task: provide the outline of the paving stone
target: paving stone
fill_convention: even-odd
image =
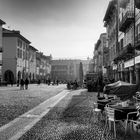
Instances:
[[[96,99],[96,93],[93,93],[83,92],[82,95],[76,95],[75,97],[74,93],[70,93],[67,97],[63,99],[58,103],[56,107],[52,108],[50,112],[40,121],[28,132],[19,139],[22,140],[114,140],[113,135],[113,133],[109,132],[108,132],[106,136],[103,137],[102,133],[103,134],[105,123],[104,121],[96,122],[95,123],[93,119],[95,114],[92,111],[93,107],[93,103]],[[117,139],[115,140],[123,140],[123,136],[121,131],[120,135],[118,130]]]

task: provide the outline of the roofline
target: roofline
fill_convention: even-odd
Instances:
[[[95,45],[95,50],[97,50],[99,45],[100,45],[101,41],[99,38],[97,42]]]
[[[114,5],[116,1],[117,0],[113,0],[109,2],[105,15],[103,21],[107,21],[107,19],[109,16],[111,9]]]
[[[2,20],[0,18],[0,24],[5,25],[3,24],[7,24]]]
[[[28,46],[31,47],[33,50],[38,51],[36,48],[30,45]]]
[[[5,30],[9,31],[9,34],[8,32],[4,32],[3,30],[3,37],[18,37],[25,41],[26,43],[30,44],[31,42],[30,41],[20,34],[20,31],[14,30],[10,30],[3,28]]]

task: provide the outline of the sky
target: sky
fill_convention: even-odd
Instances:
[[[109,0],[0,0],[0,19],[6,22],[5,28],[8,28],[12,30],[19,30],[22,35],[30,41],[32,46],[33,46],[46,55],[50,55],[51,54],[54,59],[84,59],[88,57],[92,58],[93,56],[94,46],[98,39],[101,33],[106,32],[103,21],[104,16],[108,6]]]

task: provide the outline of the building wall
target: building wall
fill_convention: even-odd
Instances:
[[[117,12],[117,4],[116,2],[118,1],[112,0],[109,3],[104,19],[107,35],[107,41],[109,42],[107,42],[109,53],[109,58],[108,63],[109,61],[108,68],[108,78],[111,79],[115,79],[114,72],[115,74],[114,64],[114,60],[117,54],[118,37],[118,27]]]
[[[2,72],[3,74],[3,78],[4,80],[4,75],[7,70],[11,70],[13,72],[14,76],[14,80],[16,80],[16,64],[17,66],[16,61],[16,46],[17,38],[15,37],[3,37],[3,68]]]
[[[2,51],[0,51],[0,81],[2,80]],[[0,50],[3,48],[2,41],[2,25],[0,23]]]
[[[29,48],[28,50],[29,44],[27,43],[23,40],[19,38],[17,38],[16,51],[16,55],[17,61],[16,70],[17,68],[16,75],[17,79],[21,80],[19,79],[23,78],[24,80],[25,78],[29,78],[29,63],[30,65],[29,60]],[[19,73],[21,73],[21,76],[18,76]],[[21,43],[18,42],[20,41]]]
[[[69,81],[79,80],[79,67],[81,61],[83,65],[83,73],[86,74],[86,71],[90,70],[88,68],[89,64],[89,60],[52,60],[51,78],[54,80],[56,79],[60,80]]]
[[[36,51],[29,47],[29,72],[28,72],[30,76],[30,80],[33,81],[31,80],[36,80]]]

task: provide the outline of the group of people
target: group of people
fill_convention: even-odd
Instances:
[[[26,80],[22,79],[19,81],[18,79],[17,84],[18,87],[20,83],[20,90],[24,90],[24,85],[26,90],[28,89],[28,86],[29,82],[28,78],[24,79]]]
[[[75,80],[74,82],[70,81],[67,82],[67,89],[77,89],[79,86],[77,81]]]

